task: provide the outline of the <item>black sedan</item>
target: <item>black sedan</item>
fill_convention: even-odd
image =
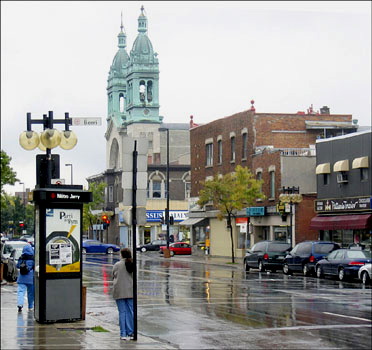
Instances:
[[[165,240],[155,240],[150,243],[145,244],[143,245],[139,245],[137,246],[137,250],[142,252],[151,251],[159,251],[161,246],[163,246],[167,244],[167,241]]]
[[[245,270],[247,271],[251,268],[258,268],[261,272],[267,269],[274,271],[278,269],[282,269],[284,259],[291,247],[289,244],[281,241],[262,241],[257,243],[249,250],[248,249],[244,259]]]
[[[319,279],[325,275],[331,275],[338,276],[338,278],[341,282],[347,278],[357,278],[359,269],[366,264],[372,262],[371,253],[370,251],[366,251],[351,249],[340,249],[330,253],[327,257],[319,261],[316,265],[316,274]]]

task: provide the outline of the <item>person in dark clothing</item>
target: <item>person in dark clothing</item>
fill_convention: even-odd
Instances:
[[[27,290],[28,307],[30,311],[33,309],[34,301],[34,268],[35,264],[34,259],[34,251],[31,245],[27,244],[23,248],[22,254],[17,263],[17,268],[20,269],[22,262],[25,262],[28,269],[28,273],[26,274],[19,273],[17,281],[18,285],[18,311],[21,312],[23,307],[25,294],[26,290]]]

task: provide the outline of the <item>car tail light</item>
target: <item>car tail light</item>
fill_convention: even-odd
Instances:
[[[269,259],[267,258],[269,258],[267,253],[264,254],[264,259],[267,260]]]
[[[354,266],[362,266],[366,264],[363,262],[356,261],[352,261],[348,264]]]
[[[314,256],[311,256],[309,260],[311,263],[315,262],[315,260]]]

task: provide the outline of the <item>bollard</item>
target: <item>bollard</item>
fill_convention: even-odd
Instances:
[[[170,249],[165,248],[163,251],[164,257],[165,258],[170,258]]]
[[[86,286],[82,286],[82,318],[80,319],[85,320],[86,312],[86,291],[87,287]]]

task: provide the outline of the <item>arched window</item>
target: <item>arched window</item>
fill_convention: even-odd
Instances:
[[[165,179],[166,179],[165,175],[158,171],[156,171],[149,175],[148,192],[148,197],[151,198],[165,198],[166,189],[165,186]]]
[[[145,100],[146,86],[145,81],[141,80],[140,83],[139,90],[139,94],[140,100],[141,102],[145,102]]]
[[[152,82],[151,80],[147,82],[147,98],[148,102],[151,102],[152,100]]]
[[[124,95],[121,93],[119,96],[119,107],[120,113],[124,113]]]
[[[119,167],[119,147],[118,142],[115,138],[112,142],[110,150],[110,160],[109,165],[110,169],[118,169]]]

